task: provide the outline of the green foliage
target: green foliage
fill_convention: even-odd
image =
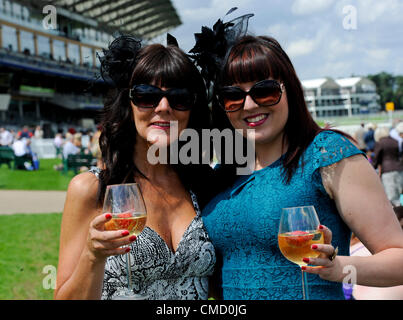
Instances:
[[[403,109],[403,76],[395,76],[386,72],[382,72],[374,75],[368,75],[368,78],[376,84],[377,88],[377,92],[380,96],[380,103],[382,108],[385,109],[386,102],[395,102],[395,109]]]

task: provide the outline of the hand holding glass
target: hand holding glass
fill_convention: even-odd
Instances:
[[[105,230],[113,231],[114,230],[127,230],[129,234],[138,236],[144,228],[146,223],[146,210],[143,198],[138,184],[133,183],[131,184],[124,184],[107,186],[104,202],[103,213],[109,213],[112,215],[112,219],[105,224]],[[134,294],[133,290],[131,274],[131,270],[130,253],[126,253],[126,258],[127,280],[128,285],[125,291],[119,295],[119,299],[145,299],[145,296]]]
[[[314,244],[324,244],[324,237],[322,232],[317,229],[320,224],[319,219],[313,206],[307,206],[305,207],[301,207],[283,208],[280,221],[278,237],[278,242],[280,250],[286,259],[300,266],[305,266],[308,264],[302,260],[305,258],[315,258],[319,256],[320,252],[312,250],[311,247]],[[302,277],[303,298],[308,300],[308,293],[305,287],[304,274],[301,269]]]

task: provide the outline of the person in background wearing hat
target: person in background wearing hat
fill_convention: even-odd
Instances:
[[[364,136],[365,150],[367,158],[372,165],[373,163],[374,150],[375,146],[374,132],[376,128],[376,127],[377,126],[372,123],[368,123],[366,127],[367,130]]]
[[[379,173],[388,199],[396,206],[400,204],[400,195],[403,190],[403,161],[399,154],[399,149],[398,142],[390,136],[388,128],[384,127],[376,128],[374,136],[376,141],[375,145],[373,163],[374,167],[379,169]],[[399,129],[401,129],[403,135],[403,122]]]

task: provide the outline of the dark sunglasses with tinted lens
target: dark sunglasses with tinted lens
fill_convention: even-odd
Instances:
[[[172,88],[165,91],[155,86],[146,84],[141,84],[139,85],[135,85],[129,92],[129,97],[137,107],[142,108],[153,108],[157,107],[163,97],[166,97],[169,103],[170,107],[176,110],[185,111],[189,110],[195,105],[196,101],[196,94],[191,92],[188,88]]]
[[[277,104],[281,99],[282,94],[283,90],[283,84],[275,80],[263,80],[254,84],[249,91],[245,91],[238,87],[234,86],[228,86],[220,88],[218,92],[218,98],[220,104],[226,112],[234,112],[240,110],[244,105],[247,94],[252,98],[254,102],[260,106],[272,106]]]

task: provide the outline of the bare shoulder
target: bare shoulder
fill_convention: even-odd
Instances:
[[[92,198],[96,197],[99,182],[95,175],[89,172],[85,172],[77,175],[70,181],[67,192],[71,194],[80,198],[88,198],[86,197]]]
[[[98,187],[99,183],[97,177],[93,174],[89,172],[85,172],[80,174],[76,176],[70,181],[67,192],[65,206],[64,210],[64,214],[67,214],[73,208],[75,209],[74,212],[82,212],[86,210],[96,210],[98,206],[97,205],[97,197]]]
[[[343,158],[342,160],[333,164],[329,166],[323,167],[320,170],[321,175],[324,188],[332,199],[334,198],[334,193],[333,195],[332,189],[334,189],[335,184],[339,184],[341,178],[346,179],[353,179],[357,178],[361,179],[366,178],[372,178],[376,177],[375,171],[372,166],[366,158],[361,154],[357,154],[350,157]]]

